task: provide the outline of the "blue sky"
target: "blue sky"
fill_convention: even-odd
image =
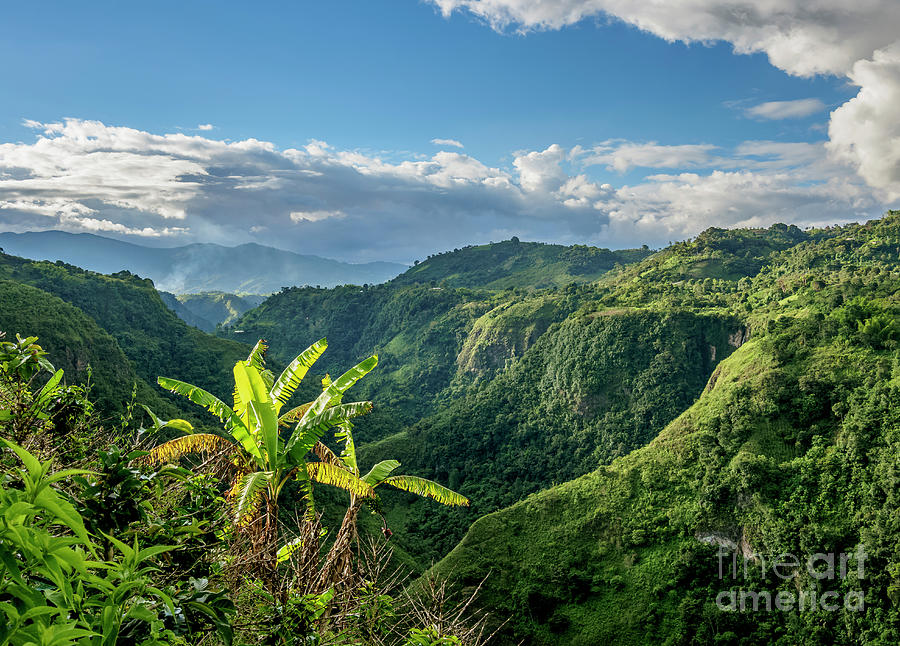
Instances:
[[[659,15],[616,13],[617,2],[561,0],[559,15],[530,0],[336,1],[327,2],[49,3],[5,7],[0,52],[5,71],[0,112],[0,228],[87,230],[159,245],[205,240],[234,244],[250,240],[344,259],[410,260],[447,247],[508,236],[618,246],[683,238],[709,226],[764,225],[776,220],[817,223],[876,215],[896,199],[894,168],[851,157],[860,149],[853,123],[829,134],[830,115],[861,92],[856,60],[876,62],[879,50],[893,51],[881,32],[837,34],[826,55],[814,51],[784,61],[773,36],[785,31],[774,17],[769,32],[700,20],[670,27]],[[809,67],[835,58],[825,73],[805,77]],[[727,195],[743,188],[753,195],[728,205]],[[667,190],[678,196],[690,191],[698,200],[658,199]],[[834,196],[837,183],[844,187],[844,202]]]

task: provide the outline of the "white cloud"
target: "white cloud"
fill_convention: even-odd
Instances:
[[[777,120],[806,117],[823,111],[827,108],[821,100],[814,98],[786,101],[774,101],[766,102],[747,108],[744,113],[751,117],[769,120]]]
[[[565,152],[559,144],[553,144],[543,151],[522,152],[515,157],[513,164],[518,172],[521,186],[525,191],[550,193],[559,189],[566,181],[568,177],[560,165],[564,160],[566,156]]]
[[[861,60],[854,65],[849,77],[861,88],[858,95],[833,112],[829,128],[829,148],[836,156],[855,165],[861,174],[871,185],[885,188],[890,200],[900,198],[900,94],[900,41],[887,48],[876,52],[871,60]]]
[[[717,147],[710,144],[659,145],[654,142],[647,143],[617,142],[605,142],[594,147],[581,162],[585,165],[604,165],[611,170],[625,172],[635,167],[654,168],[680,168],[709,165],[711,158],[710,153]]]
[[[670,41],[698,42],[723,41],[731,43],[738,54],[765,53],[772,64],[790,74],[801,76],[828,74],[846,76],[861,89],[856,97],[834,112],[829,130],[832,153],[854,164],[861,177],[872,186],[883,190],[886,198],[897,196],[900,167],[895,139],[900,119],[890,100],[897,93],[900,43],[896,28],[900,21],[900,3],[895,0],[769,0],[750,2],[746,0],[674,0],[663,2],[637,2],[626,0],[431,0],[446,17],[456,10],[467,10],[500,31],[512,27],[522,32],[539,29],[559,29],[590,17],[613,17]],[[777,113],[778,107],[762,108]]]
[[[496,168],[461,152],[440,151],[426,159],[415,158],[396,162],[314,141],[299,149],[278,150],[272,143],[250,139],[231,143],[199,136],[161,135],[89,121],[69,120],[31,126],[40,132],[33,143],[0,143],[0,227],[10,230],[62,229],[148,237],[168,236],[172,242],[211,241],[232,244],[254,241],[303,252],[353,260],[386,259],[409,261],[430,252],[513,235],[563,243],[592,243],[604,246],[653,245],[690,236],[709,226],[763,225],[778,221],[804,223],[844,221],[875,216],[885,207],[843,161],[828,158],[824,144],[751,141],[728,150],[704,144],[676,146],[620,141],[567,149],[555,143],[541,150],[516,152],[510,168]],[[668,171],[617,188],[591,179],[589,171],[599,165],[614,169],[651,168]]]
[[[332,218],[340,218],[346,215],[340,211],[316,210],[312,211],[294,211],[290,213],[290,220],[296,223],[303,222],[317,222]],[[262,231],[263,229],[259,227],[254,227],[258,230],[254,232]]]
[[[211,130],[216,127],[213,124],[209,123],[201,123],[198,127],[197,125],[197,130]]]
[[[432,144],[440,146],[447,146],[456,147],[461,149],[465,147],[460,141],[453,139],[449,139],[435,138],[431,140]]]

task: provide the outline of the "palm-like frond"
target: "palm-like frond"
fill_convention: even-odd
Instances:
[[[261,374],[266,373],[266,351],[270,348],[263,339],[260,339],[253,348],[244,363],[249,366],[257,370]],[[240,393],[235,384],[234,391],[234,405],[232,408],[238,417],[243,417],[247,409],[247,402],[243,401]]]
[[[272,472],[264,471],[258,471],[242,475],[228,493],[228,499],[232,502],[234,524],[241,528],[250,522],[262,503],[264,490],[271,480]]]
[[[165,428],[172,428],[187,433],[194,433],[194,428],[190,423],[182,419],[161,420],[147,405],[141,404],[141,407],[146,411],[150,418],[153,426],[152,431],[157,432]]]
[[[311,480],[324,484],[335,486],[345,490],[359,497],[366,498],[375,496],[373,488],[357,476],[343,467],[323,462],[313,462],[306,465],[307,471]]]
[[[284,370],[271,388],[271,399],[278,402],[275,406],[280,409],[282,405],[286,404],[314,362],[320,357],[327,347],[327,340],[323,338],[310,346],[294,359]]]
[[[384,483],[420,496],[432,498],[438,502],[447,505],[468,506],[469,500],[460,494],[433,481],[415,476],[402,475],[386,477],[383,481]]]
[[[153,464],[164,464],[189,454],[205,452],[210,453],[222,451],[235,446],[232,442],[222,436],[206,433],[197,433],[179,437],[166,442],[152,449],[142,460],[148,463]]]
[[[310,417],[309,410],[297,425],[287,443],[285,451],[295,463],[300,463],[307,452],[311,450],[315,444],[327,430],[351,418],[368,413],[372,408],[371,402],[355,402],[331,407],[316,415]]]
[[[282,426],[286,426],[298,422],[313,403],[314,402],[307,402],[288,411],[279,417],[279,424]]]
[[[329,407],[339,403],[343,395],[347,390],[376,366],[378,361],[377,356],[374,355],[354,366],[335,381],[328,383],[321,394],[317,398],[306,413],[303,419],[319,415]],[[325,379],[322,384],[326,384]]]
[[[206,390],[182,381],[164,377],[160,377],[156,380],[161,387],[186,397],[191,401],[203,407],[218,417],[225,425],[226,430],[242,445],[247,452],[256,457],[260,457],[260,452],[255,442],[241,420],[230,407]]]
[[[336,439],[343,443],[340,458],[343,463],[354,473],[358,475],[359,471],[356,456],[355,445],[352,434],[352,424],[348,421],[343,421],[338,426],[339,430],[335,434]]]
[[[267,352],[268,348],[266,341],[261,339],[255,345],[248,356],[246,363],[247,365],[255,368],[261,372],[261,371],[265,370],[265,353]]]
[[[238,362],[234,367],[233,372],[236,388],[241,400],[246,405],[241,419],[245,427],[249,430],[256,445],[262,445],[265,449],[270,469],[277,467],[278,453],[278,426],[276,412],[269,398],[269,391],[259,371],[243,362]]]
[[[382,461],[374,465],[372,468],[362,479],[367,483],[374,487],[382,482],[396,469],[401,465],[399,461],[390,459]]]
[[[336,466],[342,467],[343,463],[339,457],[328,447],[320,441],[317,441],[312,450],[321,462],[332,464]]]

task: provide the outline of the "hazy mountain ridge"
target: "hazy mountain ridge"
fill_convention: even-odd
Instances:
[[[251,243],[230,247],[207,243],[199,243],[175,247],[148,247],[86,233],[76,234],[59,231],[0,233],[0,247],[8,253],[38,260],[58,260],[100,273],[110,274],[125,270],[152,280],[158,289],[179,294],[215,291],[239,294],[265,294],[277,291],[284,286],[315,285],[330,287],[342,284],[380,283],[393,278],[408,267],[399,263],[379,262],[352,264],[310,255],[304,255]]]

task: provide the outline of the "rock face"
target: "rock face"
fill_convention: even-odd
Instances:
[[[750,339],[750,332],[749,328],[745,327],[737,330],[732,334],[729,334],[728,341],[731,346],[736,349],[740,347]]]
[[[723,548],[733,553],[738,553],[746,560],[757,560],[759,556],[751,546],[746,536],[746,531],[741,531],[740,537],[729,536],[721,532],[698,532],[695,536],[698,541],[702,543],[713,545]]]

